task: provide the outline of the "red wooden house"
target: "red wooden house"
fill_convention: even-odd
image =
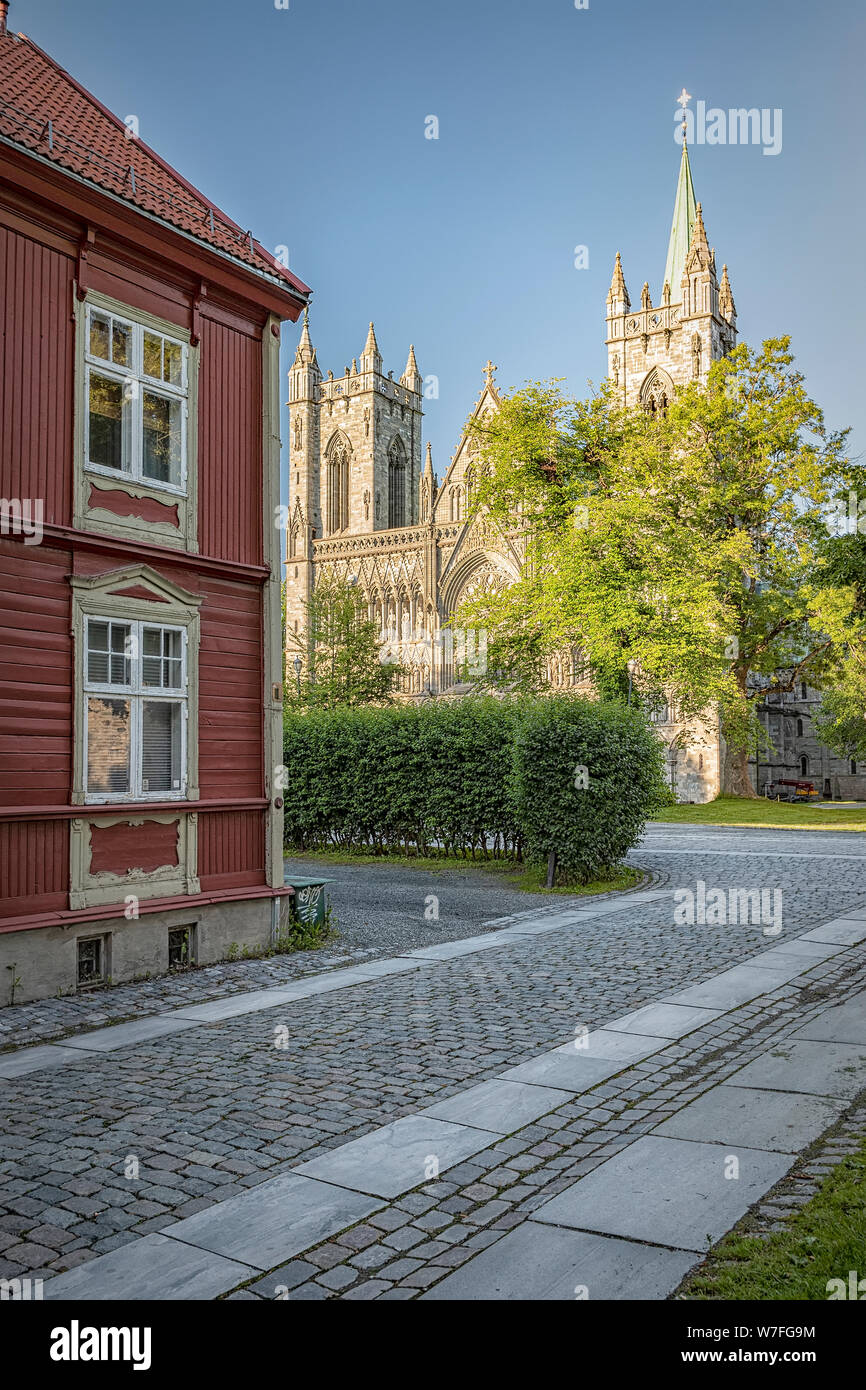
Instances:
[[[0,305],[4,352],[0,378],[0,1003],[24,1000],[224,957],[231,945],[266,946],[286,905],[282,866],[279,464],[279,323],[299,318],[308,288],[141,141],[26,37],[7,32],[5,2],[0,0]]]

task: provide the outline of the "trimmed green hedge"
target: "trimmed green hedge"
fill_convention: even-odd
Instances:
[[[523,833],[526,858],[541,862],[554,850],[557,858],[557,882],[584,882],[617,865],[640,838],[649,815],[665,800],[663,747],[639,709],[629,709],[619,702],[600,702],[558,696],[525,703],[516,724],[512,778],[515,811]]]
[[[636,710],[569,697],[524,700],[478,698],[391,707],[344,708],[287,714],[284,737],[286,846],[290,851],[337,847],[350,852],[444,853],[546,860],[549,850],[556,850],[560,881],[589,881],[599,870],[615,865],[639,837],[647,816],[660,800],[662,756],[658,742]],[[588,768],[588,786],[577,790],[573,771],[578,763]]]

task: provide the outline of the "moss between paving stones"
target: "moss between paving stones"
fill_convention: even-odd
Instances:
[[[821,1182],[814,1196],[794,1213],[784,1219],[781,1230],[749,1230],[749,1217],[723,1239],[700,1268],[686,1279],[675,1297],[689,1300],[781,1300],[804,1301],[827,1300],[834,1288],[827,1288],[830,1280],[842,1280],[847,1290],[850,1271],[856,1271],[856,1280],[866,1280],[866,1137],[855,1152],[841,1159]],[[784,1180],[777,1191],[784,1193]],[[866,1283],[860,1296],[866,1297]]]

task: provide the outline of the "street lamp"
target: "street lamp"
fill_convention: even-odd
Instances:
[[[296,675],[298,696],[300,699],[301,690],[300,677],[302,666],[302,660],[300,656],[296,656],[293,662]]]

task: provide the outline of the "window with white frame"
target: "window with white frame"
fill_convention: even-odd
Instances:
[[[160,489],[183,492],[186,484],[186,454],[189,382],[189,348],[184,342],[89,303],[85,322],[85,359],[86,381],[85,467],[95,472],[113,475],[121,474]]]
[[[186,790],[187,660],[187,637],[183,627],[88,615],[85,626],[84,691],[86,708],[85,759],[87,800],[183,799]]]

